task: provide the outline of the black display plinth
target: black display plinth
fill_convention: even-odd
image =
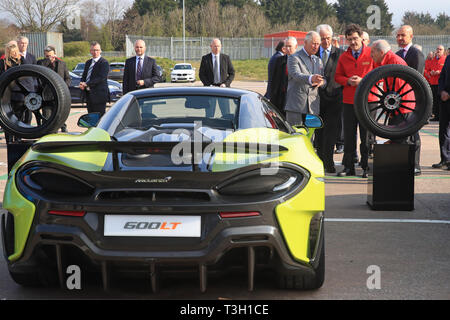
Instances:
[[[368,193],[367,204],[374,210],[399,211],[409,211],[414,210],[414,164],[415,146],[412,144],[384,144],[382,145],[374,145],[374,157],[369,162],[370,173],[368,183]]]

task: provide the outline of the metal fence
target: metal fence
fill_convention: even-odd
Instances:
[[[183,38],[173,37],[145,37],[133,35],[126,35],[126,57],[134,56],[134,42],[139,39],[143,39],[146,43],[147,50],[146,55],[167,58],[174,60],[200,60],[202,56],[210,52],[210,44],[213,38],[201,37],[187,37],[183,42]],[[274,48],[279,41],[284,39],[278,38],[220,38],[222,43],[222,52],[230,56],[232,60],[240,60],[270,58],[274,52]],[[414,43],[422,46],[425,55],[430,51],[434,51],[438,45],[442,44],[446,48],[450,48],[450,35],[437,35],[433,36],[414,36]],[[390,43],[394,51],[398,48],[395,37],[391,36],[371,36],[372,42],[379,39],[385,39]],[[303,45],[303,39],[298,38],[299,46]],[[342,36],[341,38],[341,46],[345,46]]]

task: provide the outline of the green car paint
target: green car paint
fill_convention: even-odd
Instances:
[[[325,194],[324,171],[322,162],[315,152],[310,139],[315,129],[297,128],[297,134],[292,135],[275,129],[263,128],[240,130],[228,136],[223,142],[245,142],[271,144],[287,147],[288,151],[275,152],[266,155],[217,153],[213,167],[213,171],[231,170],[238,167],[261,162],[282,163],[291,163],[299,166],[298,159],[301,153],[301,166],[308,170],[311,175],[310,180],[302,191],[292,198],[278,205],[275,210],[276,217],[287,245],[291,254],[296,260],[306,263],[310,261],[309,233],[311,220],[316,214],[325,210]]]
[[[15,180],[17,168],[29,161],[43,161],[61,164],[70,167],[88,171],[101,171],[109,154],[106,152],[80,152],[42,154],[29,149],[13,167],[9,174],[9,176],[5,190],[3,202],[3,208],[9,212],[14,216],[15,246],[14,253],[8,257],[8,261],[15,261],[22,255],[28,236],[34,218],[35,208],[33,203],[25,198],[17,189]],[[91,128],[85,132],[79,135],[65,134],[53,134],[43,137],[36,143],[56,141],[110,141],[110,135],[105,131],[98,128]]]

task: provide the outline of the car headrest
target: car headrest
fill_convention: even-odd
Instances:
[[[206,109],[210,107],[209,100],[212,98],[208,97],[196,96],[189,97],[190,96],[186,97],[185,106],[185,108],[200,109]]]

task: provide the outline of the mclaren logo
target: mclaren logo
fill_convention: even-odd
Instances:
[[[137,179],[136,178],[135,183],[167,183],[172,180],[172,178],[171,176],[167,176],[169,177],[154,179]]]

